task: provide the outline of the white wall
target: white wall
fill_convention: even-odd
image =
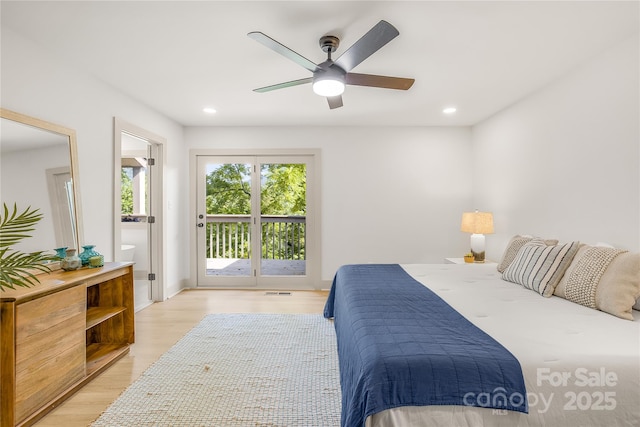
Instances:
[[[397,127],[375,128],[332,127],[312,128],[301,127],[271,128],[186,128],[185,141],[188,149],[312,148],[321,149],[321,174],[322,280],[330,281],[341,264],[375,262],[392,263],[442,262],[447,256],[461,256],[468,248],[468,236],[459,231],[461,212],[472,208],[470,128],[405,128]]]
[[[105,255],[106,260],[113,260],[113,181],[114,156],[113,139],[113,118],[118,117],[167,139],[165,175],[166,190],[165,197],[165,278],[169,295],[179,290],[188,274],[188,267],[183,255],[183,248],[188,247],[187,231],[188,199],[183,188],[186,183],[183,177],[187,176],[188,153],[182,146],[183,132],[182,127],[159,113],[120,93],[101,81],[74,70],[65,58],[55,58],[29,41],[7,29],[2,27],[1,52],[1,81],[2,107],[68,127],[76,130],[78,146],[80,199],[82,204],[84,243],[96,245],[96,250]]]
[[[640,250],[640,170],[639,45],[637,36],[608,50],[557,81],[473,128],[474,174],[474,205],[483,210],[493,211],[496,234],[487,237],[488,257],[500,256],[510,236],[518,233],[533,234],[567,241],[578,240],[587,243],[606,242],[635,251]]]

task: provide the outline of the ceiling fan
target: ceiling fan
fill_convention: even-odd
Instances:
[[[334,61],[330,56],[337,50],[339,43],[339,38],[328,34],[319,39],[320,48],[327,54],[327,60],[320,64],[316,64],[261,32],[249,32],[248,36],[305,68],[313,73],[313,77],[290,81],[255,89],[253,90],[260,93],[309,83],[312,83],[314,92],[327,98],[330,109],[343,107],[342,94],[346,85],[352,85],[373,87],[402,90],[408,90],[414,83],[414,79],[354,73],[350,71],[398,35],[398,30],[386,21],[381,20],[339,57]]]

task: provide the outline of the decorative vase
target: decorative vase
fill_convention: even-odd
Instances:
[[[80,258],[76,253],[76,249],[67,249],[65,258],[61,262],[61,268],[66,271],[76,270],[82,266],[82,262]]]
[[[58,248],[55,248],[56,254],[57,257],[62,260],[63,259],[66,257],[66,252],[68,248],[69,247],[62,247]]]
[[[79,256],[82,262],[82,265],[85,266],[90,264],[89,260],[93,257],[100,256],[101,254],[94,250],[95,245],[85,245],[81,247],[83,247],[83,251],[79,254]]]

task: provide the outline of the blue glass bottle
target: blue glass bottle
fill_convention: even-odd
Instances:
[[[98,252],[94,250],[95,245],[84,245],[83,247],[82,245],[83,251],[79,255],[80,258],[83,266],[89,265],[89,259],[96,256],[101,256]]]
[[[64,259],[66,256],[66,252],[68,248],[69,247],[59,247],[61,248],[57,248],[53,249],[56,251],[56,256],[60,259]]]

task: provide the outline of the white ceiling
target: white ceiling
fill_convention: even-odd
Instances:
[[[540,88],[609,47],[639,32],[638,1],[533,1],[529,2],[343,1],[144,1],[138,2],[104,1],[39,2],[1,1],[1,25],[34,42],[78,68],[83,69],[125,93],[186,126],[323,125],[473,125]],[[318,64],[327,58],[318,45],[319,36],[332,33],[342,40],[335,58],[383,18],[399,30],[400,35],[353,70],[355,72],[416,78],[414,86],[408,92],[348,85],[342,109],[329,110],[325,99],[314,94],[309,84],[266,93],[255,93],[251,89],[310,76],[308,71],[247,37],[248,32],[261,31]],[[455,104],[459,110],[453,117],[442,114],[443,107]],[[203,106],[212,106],[219,112],[212,116],[202,113]]]

